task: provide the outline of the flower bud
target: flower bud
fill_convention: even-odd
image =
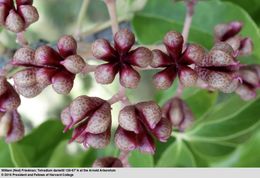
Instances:
[[[59,39],[57,43],[57,47],[61,56],[65,58],[71,55],[75,55],[77,51],[77,44],[76,40],[71,36],[69,35],[65,35],[63,36]]]
[[[171,86],[173,82],[176,77],[177,72],[175,67],[167,67],[167,68],[157,73],[153,76],[153,83],[157,90],[158,89],[167,89]]]
[[[5,24],[6,28],[15,33],[18,33],[24,30],[25,29],[25,25],[23,19],[15,12],[16,11],[12,9],[12,10],[9,11],[9,15],[7,17],[5,21]]]
[[[239,86],[236,90],[236,92],[241,98],[242,99],[246,101],[250,100],[255,99],[257,95],[255,90],[251,87],[247,85],[243,84]]]
[[[51,83],[52,78],[57,72],[57,70],[49,68],[41,68],[37,70],[36,73],[36,78],[38,85],[42,87],[43,88],[44,88],[51,84],[52,82]]]
[[[130,52],[129,60],[131,64],[139,67],[144,68],[146,67],[151,63],[152,59],[152,52],[147,48],[143,47],[139,47],[134,50]]]
[[[12,63],[16,65],[27,65],[34,64],[35,60],[34,62],[34,54],[35,54],[34,50],[28,47],[23,47],[19,49],[15,52],[15,53],[12,60]]]
[[[205,51],[203,47],[197,44],[189,44],[185,50],[182,58],[184,58],[179,62],[190,64],[196,63],[194,64],[200,64],[203,59],[205,55]]]
[[[156,49],[152,51],[153,55],[152,61],[150,65],[152,65],[150,66],[155,68],[159,67],[164,67],[168,66],[168,65],[173,63],[173,61],[171,61],[170,57],[160,50]]]
[[[20,140],[24,137],[24,126],[20,117],[20,116],[16,110],[15,110],[11,112],[7,112],[4,117],[6,116],[7,117],[11,120],[9,129],[5,137],[6,142],[9,143],[16,142]]]
[[[162,142],[166,142],[171,135],[172,129],[172,125],[169,119],[163,117],[160,121],[152,131],[153,133],[156,137],[157,138]]]
[[[154,142],[151,136],[147,134],[140,134],[142,135],[138,135],[138,137],[139,147],[138,147],[141,152],[150,154],[154,154],[155,152],[156,147],[155,146]]]
[[[95,80],[96,78],[97,83],[104,84],[108,84],[112,83],[118,71],[118,65],[113,63],[105,63],[107,64],[103,64],[96,67],[94,75],[95,75]]]
[[[36,49],[35,54],[35,62],[37,65],[44,66],[59,66],[61,61],[63,60],[61,56],[52,48],[46,45],[45,45]]]
[[[179,79],[181,83],[184,87],[190,87],[195,85],[197,81],[198,76],[196,72],[192,69],[189,67],[184,67],[184,66],[180,68],[178,72]]]
[[[4,94],[0,96],[0,110],[5,111],[11,111],[15,109],[19,106],[21,101],[20,102],[20,98],[19,96],[10,84],[8,84],[8,88],[6,92]]]
[[[92,147],[96,149],[101,149],[106,147],[110,142],[111,133],[110,132],[110,127],[104,132],[99,134],[95,134],[87,133],[87,137],[85,138],[87,138],[84,143],[85,147],[91,146]]]
[[[120,69],[120,84],[125,87],[128,88],[136,88],[138,85],[140,80],[140,76],[138,72],[135,70],[129,65],[122,65]]]
[[[28,86],[29,87],[16,86],[16,89],[19,94],[27,98],[32,98],[40,94],[44,88],[38,84],[34,84],[36,85]]]
[[[56,74],[52,77],[52,86],[55,91],[59,94],[64,94],[64,95],[69,93],[71,90],[73,86],[75,76],[70,73],[69,73],[65,71],[64,72],[60,72]]]
[[[122,128],[119,126],[115,134],[115,142],[118,148],[122,150],[129,151],[133,150],[137,148],[136,137],[136,136],[133,132],[127,131]]]
[[[33,0],[16,0],[16,2],[17,6],[26,5],[32,5],[33,4]]]
[[[182,35],[178,32],[174,31],[169,31],[171,32],[168,32],[165,36],[163,41],[165,46],[166,46],[168,52],[174,59],[178,59],[180,54],[181,54],[182,50],[183,43],[183,39]]]
[[[253,43],[251,39],[249,38],[245,38],[241,41],[240,46],[239,54],[242,55],[250,55],[252,53],[253,49]]]
[[[138,123],[139,122],[136,115],[136,110],[135,106],[130,105],[125,107],[120,111],[118,118],[119,124],[123,129],[130,131],[137,133],[136,134],[140,132],[140,127]]]
[[[234,54],[234,50],[233,50],[232,46],[231,46],[226,42],[217,42],[217,44],[216,42],[211,50],[219,50],[227,53],[232,56]]]
[[[65,60],[60,62],[68,71],[74,74],[80,73],[84,68],[86,65],[85,61],[80,57],[82,56],[76,55],[72,55],[68,57]]]
[[[216,26],[214,30],[215,30],[215,34],[216,38],[220,40],[221,41],[225,41],[230,38],[234,36],[238,33],[239,33],[243,25],[241,22],[237,21],[232,21],[234,22],[231,22],[227,24],[220,24]]]
[[[39,19],[39,15],[38,12],[36,8],[30,5],[22,5],[18,7],[18,11],[19,13],[23,18],[25,23],[25,27],[27,27],[31,24],[35,22]]]
[[[159,106],[154,102],[153,101],[150,101],[146,102],[141,102],[135,105],[138,111],[141,113],[142,117],[141,119],[145,119],[143,121],[148,124],[148,125],[150,129],[154,129],[161,119],[161,110]]]
[[[103,157],[105,158],[100,158],[96,160],[95,161],[92,166],[93,167],[123,167],[123,164],[120,159],[113,157]]]
[[[116,56],[116,53],[114,49],[113,49],[108,41],[104,39],[100,39],[96,40],[92,45],[92,48],[91,48],[93,56],[98,59],[101,59],[105,61],[110,61],[108,62],[115,60]]]
[[[122,29],[120,30],[116,33],[114,37],[115,47],[119,52],[120,54],[124,54],[127,53],[134,44],[135,42],[135,38],[133,33],[127,29]]]
[[[163,107],[162,112],[164,117],[168,118],[171,121],[172,125],[173,128],[177,128],[181,131],[183,131],[190,126],[192,122],[194,119],[191,109],[188,106],[183,100],[177,97],[175,97],[166,102],[166,103]]]
[[[37,83],[36,78],[36,70],[33,68],[27,68],[29,69],[25,69],[18,72],[13,75],[13,79],[16,86],[21,87],[29,87],[36,84]]]
[[[245,83],[252,85],[254,87],[259,87],[260,83],[259,76],[258,76],[256,71],[249,66],[247,67],[241,68],[239,71],[240,76],[242,79],[244,84]]]
[[[231,38],[226,41],[233,49],[234,51],[238,51],[241,43],[242,38],[240,37],[242,36],[235,36]]]

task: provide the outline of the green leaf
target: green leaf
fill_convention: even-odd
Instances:
[[[195,159],[193,156],[193,155],[189,149],[183,141],[177,140],[177,141],[171,144],[162,155],[157,164],[157,167],[195,167],[196,165]]]
[[[223,2],[215,0],[213,1],[201,1],[196,5],[195,12],[192,23],[189,37],[189,41],[199,43],[210,49],[213,44],[213,30],[215,26],[220,23],[228,22],[234,20],[240,20],[245,24],[243,29],[241,33],[243,36],[247,36],[251,37],[254,43],[256,49],[260,49],[260,35],[258,27],[245,10],[238,6],[229,2]],[[172,1],[167,1],[149,0],[143,11],[141,11],[135,15],[132,21],[132,25],[139,42],[141,43],[148,44],[161,42],[164,35],[167,31],[172,30],[182,31],[183,24],[186,10],[183,2],[179,2],[174,4]],[[260,50],[254,50],[253,54],[255,63],[260,61]]]
[[[48,167],[86,167],[87,165],[90,166],[92,165],[95,158],[92,157],[92,154],[96,155],[95,152],[96,151],[92,149],[84,150],[80,147],[78,143],[76,143],[68,144],[68,140],[64,140],[57,146],[53,152],[48,164]]]
[[[11,157],[9,153],[9,151],[8,144],[5,143],[3,139],[1,139],[0,142],[0,167],[14,167],[14,165],[11,159]]]
[[[14,143],[10,146],[10,152],[12,156],[12,160],[14,160],[14,164],[19,167],[25,167],[29,165],[32,167],[43,167],[47,166],[49,159],[53,152],[55,148],[60,142],[61,141],[67,137],[68,137],[68,134],[63,134],[62,129],[63,131],[63,127],[59,120],[49,120],[38,127],[22,140],[20,142]],[[26,160],[28,161],[23,161]]]
[[[136,167],[154,167],[154,165],[153,156],[149,154],[140,153],[140,151],[136,150],[137,151],[132,151],[130,154],[129,159],[128,159],[131,166]]]

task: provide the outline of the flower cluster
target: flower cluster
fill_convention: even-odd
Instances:
[[[152,135],[162,142],[166,142],[169,137],[170,137],[171,133],[171,125],[170,121],[162,116],[160,107],[153,101],[148,101],[146,102],[141,102],[134,105],[130,105],[125,107],[120,111],[119,116],[119,125],[117,130],[115,134],[115,142],[119,149],[127,151],[130,151],[138,148],[141,152],[154,153],[156,148],[153,140]]]
[[[167,50],[167,54],[157,49],[153,50],[153,58],[151,66],[155,68],[165,68],[165,69],[157,73],[153,76],[153,83],[157,89],[165,89],[169,88],[172,84],[177,75],[178,75],[180,81],[183,85],[187,87],[195,85],[198,77],[196,72],[192,68],[190,65],[195,64],[203,59],[205,51],[200,45],[194,44],[188,44],[184,51],[183,48],[183,39],[182,35],[178,32],[174,31],[169,31],[165,36],[163,42]]]
[[[94,57],[108,62],[98,66],[95,71],[95,78],[97,82],[103,84],[107,84],[112,83],[117,73],[119,72],[120,80],[120,84],[125,87],[130,88],[136,88],[140,80],[140,76],[138,72],[133,68],[136,66],[141,68],[145,68],[150,64],[152,59],[152,55],[151,51],[147,48],[143,47],[139,47],[133,50],[130,50],[135,42],[135,38],[133,33],[126,29],[122,29],[117,32],[114,37],[114,47],[112,47],[108,41],[104,39],[99,39],[94,42],[92,46],[92,52]]]
[[[75,141],[82,143],[86,147],[90,146],[94,148],[103,148],[108,145],[110,141],[111,123],[111,107],[108,102],[97,97],[79,96],[67,107],[62,111],[61,116],[62,123],[66,126],[64,132],[74,127],[73,135],[70,142]]]
[[[1,0],[0,3],[0,25],[3,26],[9,30],[13,32],[18,33],[23,31],[31,24],[37,21],[39,17],[37,10],[33,5],[32,7],[33,1],[34,0],[17,0],[15,1],[16,5],[14,5],[14,1],[12,0]]]
[[[59,39],[57,44],[58,52],[49,46],[45,45],[40,47],[34,50],[28,47],[19,48],[14,55],[12,62],[14,65],[19,66],[25,67],[26,68],[14,74],[13,78],[17,92],[22,95],[29,98],[40,94],[43,89],[49,85],[52,84],[53,89],[60,94],[68,94],[71,90],[73,86],[75,75],[83,70],[86,64],[80,56],[76,54],[77,44],[74,38],[70,36],[64,36]]]

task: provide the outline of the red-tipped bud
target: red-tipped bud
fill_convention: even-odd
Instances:
[[[43,88],[51,84],[52,83],[51,79],[52,81],[52,77],[58,72],[54,69],[48,68],[41,68],[37,70],[36,73],[36,78],[38,85],[42,86]]]
[[[36,70],[32,68],[27,68],[29,69],[25,69],[18,72],[13,75],[13,79],[16,86],[21,87],[28,87],[36,84],[37,83],[36,78]]]
[[[141,114],[142,115],[141,119],[144,119],[144,121],[150,129],[154,129],[161,119],[162,115],[161,114],[161,110],[159,106],[153,101],[148,101],[146,102],[141,102],[135,105],[138,110]]]
[[[247,83],[255,87],[259,87],[259,81],[260,83],[259,76],[258,77],[257,72],[253,69],[250,68],[250,66],[248,67],[246,67],[239,70],[240,77],[242,78],[243,82]]]
[[[106,131],[109,127],[111,123],[111,107],[109,103],[105,102],[90,116],[86,129],[85,130],[85,131],[93,134],[99,134]]]
[[[190,64],[196,63],[194,64],[200,64],[203,59],[205,55],[205,49],[201,46],[197,44],[189,44],[186,49],[183,55],[182,61],[179,62],[183,63]]]
[[[61,61],[61,64],[70,72],[74,74],[80,73],[84,68],[86,65],[85,61],[84,60],[81,56],[77,55],[72,55],[68,57],[63,61]]]
[[[239,49],[241,42],[242,39],[241,36],[236,36],[234,37],[233,37],[229,39],[226,41],[233,49],[235,51],[239,50]]]
[[[104,60],[105,61],[113,61],[116,57],[116,53],[114,49],[113,49],[108,41],[104,39],[99,39],[95,41],[92,45],[92,53],[95,58]]]
[[[152,51],[153,55],[152,61],[150,65],[152,65],[150,66],[155,68],[159,67],[164,67],[168,66],[168,65],[173,63],[173,62],[170,57],[160,50],[156,49]]]
[[[119,159],[115,157],[103,157],[105,158],[100,158],[96,160],[95,161],[92,166],[93,167],[123,167],[123,164],[120,159]]]
[[[5,24],[6,28],[15,33],[18,33],[24,30],[25,29],[25,25],[23,19],[14,11],[16,10],[10,10],[8,15],[5,21]]]
[[[52,66],[50,65],[58,66],[60,65],[60,61],[62,61],[63,60],[61,56],[52,48],[46,45],[45,45],[36,49],[35,54],[35,62],[37,65],[44,66]]]
[[[181,34],[178,32],[175,31],[171,31],[167,33],[164,38],[164,42],[163,40],[165,46],[166,46],[168,52],[174,59],[178,59],[182,51],[183,42],[183,38]]]
[[[150,154],[154,154],[156,149],[154,142],[151,136],[147,134],[140,134],[142,135],[138,135],[138,139],[139,147],[138,147],[141,152]]]
[[[215,35],[217,39],[221,41],[225,41],[230,38],[235,36],[238,32],[239,33],[243,25],[242,23],[237,21],[232,21],[234,22],[231,22],[227,24],[220,24],[216,26],[214,30],[215,30]]]
[[[134,44],[135,42],[135,38],[133,33],[127,29],[122,29],[120,30],[116,33],[114,37],[115,47],[118,51],[119,53],[123,54],[127,53]]]
[[[162,118],[160,121],[152,131],[153,133],[156,137],[157,138],[162,142],[166,142],[171,135],[172,130],[172,126],[170,120],[166,118]]]
[[[118,71],[118,65],[113,63],[106,63],[108,64],[103,64],[98,66],[95,70],[95,78],[98,83],[103,84],[108,84],[112,83]]]
[[[175,78],[176,78],[177,72],[175,67],[167,67],[167,68],[160,72],[156,73],[153,77],[153,82],[154,86],[158,89],[168,89],[172,84]]]
[[[18,49],[15,53],[12,60],[12,63],[16,65],[27,65],[34,64],[34,54],[35,54],[34,50],[28,47],[25,47]]]
[[[10,120],[11,118],[10,126],[8,131],[5,137],[6,144],[7,143],[9,143],[16,142],[22,139],[24,135],[24,126],[19,114],[18,113],[16,110],[9,113],[8,111],[5,115],[8,115],[5,117],[9,117]]]
[[[163,116],[167,118],[171,121],[173,128],[177,128],[182,131],[189,127],[194,119],[191,109],[188,106],[184,101],[177,97],[176,97],[172,99],[166,102],[166,103],[163,107]]]
[[[10,84],[8,84],[8,89],[4,94],[0,96],[0,109],[3,111],[12,111],[18,107],[20,105],[21,101],[19,96]]]
[[[241,41],[239,49],[239,54],[242,55],[250,55],[252,53],[253,49],[253,43],[251,39],[249,38],[245,38]]]
[[[143,68],[147,67],[151,63],[152,59],[152,53],[148,48],[142,47],[138,47],[138,48],[132,51],[131,52],[129,58],[129,62],[133,65]]]
[[[179,79],[182,85],[186,87],[190,87],[195,85],[197,81],[198,77],[197,73],[192,69],[189,67],[182,66],[178,72]]]
[[[31,24],[35,22],[39,19],[39,15],[38,12],[36,8],[30,5],[22,5],[18,7],[18,11],[19,13],[23,18],[25,23],[25,27],[27,27]]]
[[[60,72],[56,74],[52,77],[52,86],[55,91],[59,94],[68,94],[71,90],[73,87],[74,80],[75,76],[73,74],[66,72]]]
[[[130,151],[136,149],[137,147],[136,138],[136,134],[135,136],[134,132],[127,131],[122,128],[119,126],[115,134],[115,143],[119,149],[127,151]]]
[[[123,108],[120,112],[118,118],[119,124],[123,129],[134,132],[137,134],[140,132],[139,123],[138,119],[136,115],[136,110],[135,106],[130,105]]]
[[[252,88],[244,84],[240,85],[236,90],[236,92],[241,98],[242,99],[246,101],[250,100],[255,99],[257,95],[255,90]]]
[[[61,56],[65,58],[71,55],[72,55],[76,54],[77,48],[77,44],[76,40],[71,36],[69,35],[65,35],[63,36],[59,39],[57,43],[57,47]]]
[[[120,84],[125,87],[128,88],[136,88],[138,86],[140,79],[140,74],[129,65],[122,65],[120,69]]]

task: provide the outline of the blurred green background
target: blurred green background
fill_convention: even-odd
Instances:
[[[165,144],[157,143],[157,151],[155,155],[149,155],[134,151],[129,158],[130,164],[134,167],[239,167],[260,167],[260,134],[259,130],[260,116],[260,101],[259,97],[252,101],[244,102],[238,96],[231,94],[227,95],[190,88],[184,91],[184,99],[192,109],[196,118],[194,125],[185,133],[175,133],[171,139]],[[117,156],[120,151],[114,147],[113,140],[107,148],[102,150],[84,149],[76,143],[68,144],[71,133],[62,134],[63,127],[59,120],[59,113],[72,99],[80,95],[101,96],[105,99],[110,98],[118,89],[118,78],[110,85],[102,86],[95,83],[92,75],[77,77],[72,91],[69,96],[63,96],[56,94],[50,86],[34,99],[22,98],[22,105],[18,108],[26,125],[26,137],[18,143],[8,145],[0,139],[0,167],[90,167],[95,159],[104,156]],[[254,51],[252,56],[239,58],[245,64],[260,63],[260,35],[259,31],[260,19],[260,0],[201,0],[196,7],[189,38],[191,42],[199,43],[209,49],[213,44],[213,29],[216,24],[228,22],[234,20],[240,20],[245,24],[241,34],[245,36],[250,36],[254,42]],[[170,30],[181,31],[185,15],[185,7],[183,2],[170,0],[117,0],[118,15],[122,26],[130,28],[134,31],[138,44],[159,44],[165,33]],[[34,4],[37,8],[40,15],[39,21],[32,25],[26,33],[26,37],[32,45],[37,45],[41,39],[54,44],[62,34],[75,34],[78,16],[82,5],[83,0],[35,0]],[[80,52],[85,56],[89,56],[90,50],[89,45],[97,38],[102,37],[111,39],[111,31],[109,27],[109,16],[102,0],[90,0],[87,10],[84,14],[83,22],[80,29],[82,38]],[[151,85],[151,79],[155,71],[146,71],[141,73],[142,77],[141,82],[137,89],[127,91],[132,102],[154,99],[162,105],[166,100],[173,96],[176,89],[176,84],[168,90],[161,92],[155,91]],[[18,47],[15,42],[15,35],[2,28],[0,36],[1,50],[4,54],[5,48],[14,49]],[[117,127],[117,115],[121,105],[117,104],[113,108],[113,127]],[[90,59],[89,63],[97,63]]]

